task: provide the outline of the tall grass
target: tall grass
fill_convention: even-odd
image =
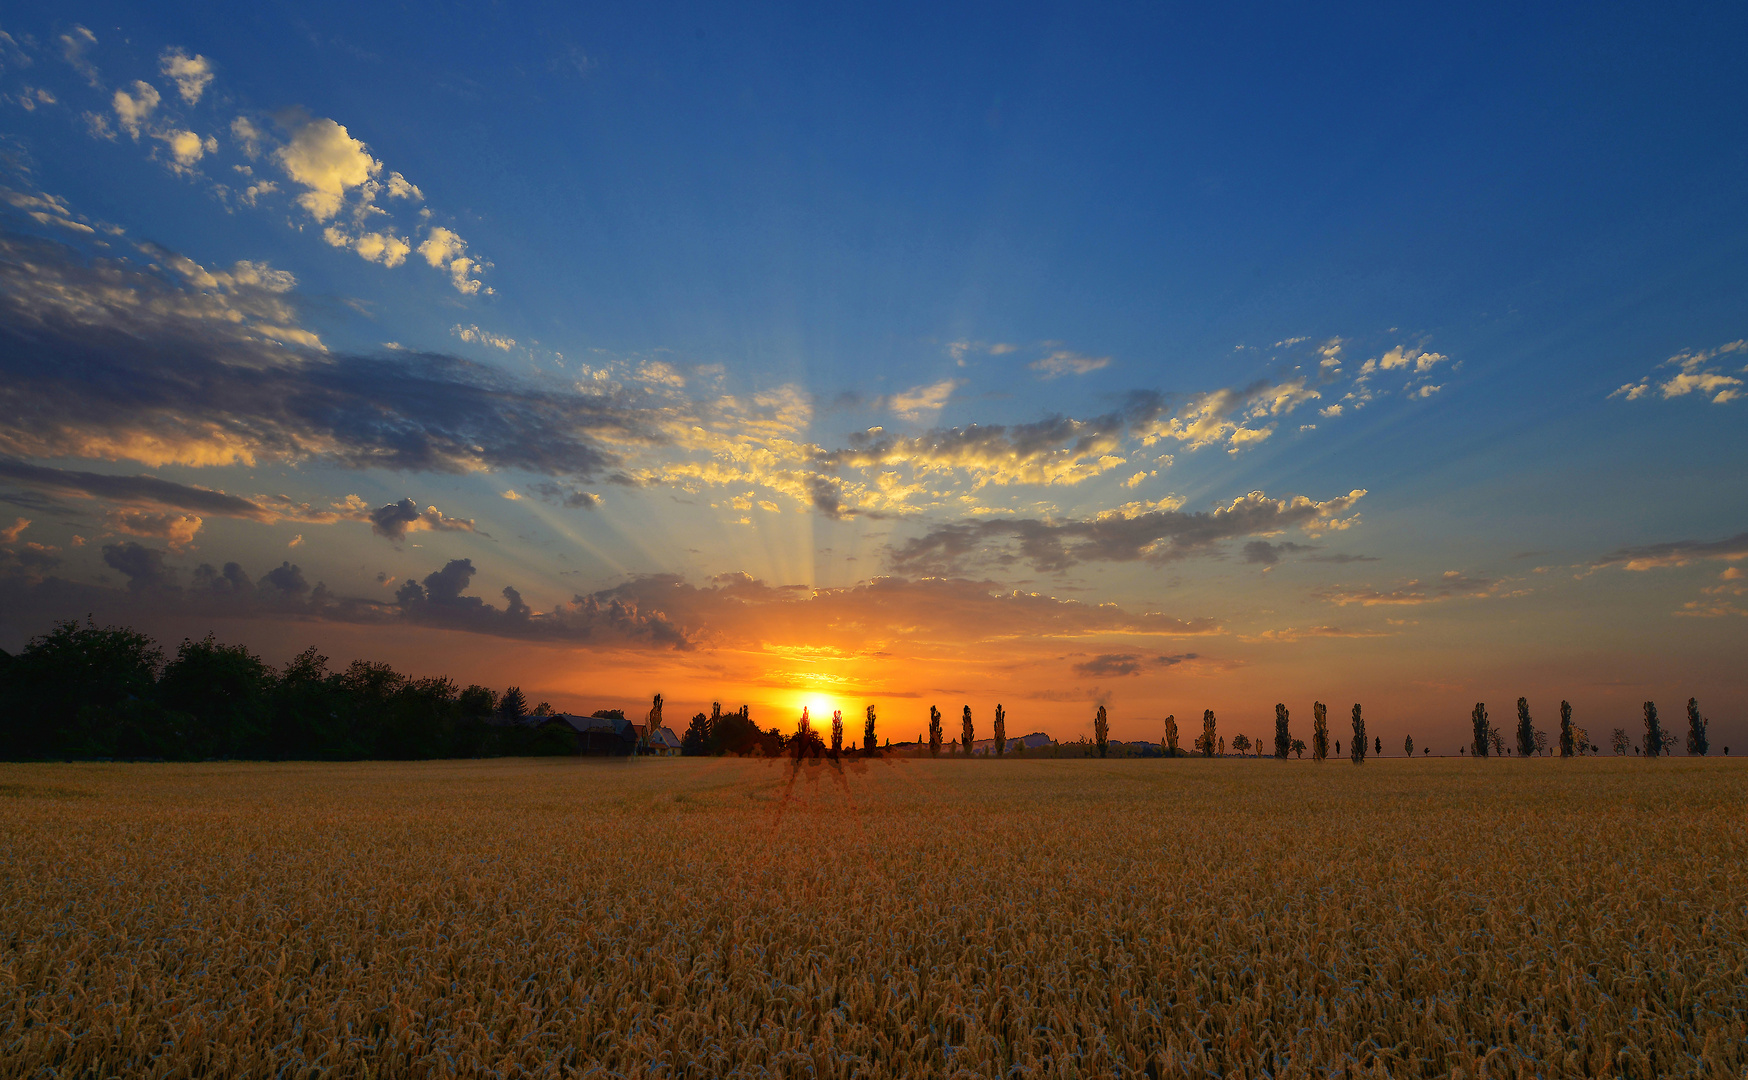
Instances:
[[[1013,761],[1000,770],[949,760],[803,766],[791,787],[785,765],[721,759],[653,759],[614,767],[571,760],[267,766],[0,766],[0,1076],[655,1076],[980,1077],[1043,1076],[1740,1077],[1748,1066],[1748,771],[1726,759],[1592,760],[1507,760],[1480,772],[1455,761],[1377,762],[1365,770],[1257,769],[1245,762]]]

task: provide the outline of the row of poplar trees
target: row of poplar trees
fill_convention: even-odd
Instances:
[[[1469,750],[1473,756],[1485,758],[1504,749],[1504,741],[1497,728],[1490,723],[1485,703],[1477,702],[1471,716],[1473,735]],[[1659,757],[1672,752],[1676,741],[1675,733],[1664,730],[1655,702],[1643,702],[1644,739],[1643,752],[1646,756]],[[1565,758],[1588,752],[1596,752],[1598,748],[1589,744],[1587,732],[1572,724],[1572,706],[1563,699],[1560,704],[1559,756]],[[1526,697],[1517,699],[1516,749],[1519,756],[1534,756],[1542,747],[1542,735],[1534,728]],[[1701,714],[1694,697],[1687,702],[1688,725],[1687,753],[1694,756],[1709,755],[1708,720]],[[1627,741],[1624,729],[1615,729],[1614,749],[1617,754],[1625,754]]]
[[[1284,704],[1278,703],[1276,708],[1273,756],[1284,761],[1294,750],[1303,750],[1303,744],[1292,737],[1289,724],[1290,712]],[[1320,701],[1313,704],[1313,734],[1311,748],[1314,760],[1323,761],[1329,757],[1331,744],[1327,719],[1327,706]],[[1193,742],[1195,752],[1207,757],[1215,756],[1218,747],[1217,718],[1212,710],[1204,710],[1202,721],[1203,731]],[[1361,704],[1355,703],[1352,709],[1353,734],[1350,745],[1350,758],[1356,764],[1363,764],[1367,755],[1366,727]],[[1168,715],[1164,723],[1165,730],[1164,749],[1167,756],[1178,756],[1180,735],[1174,715]],[[1340,740],[1335,740],[1336,753],[1340,754]]]
[[[944,742],[942,715],[938,708],[931,704],[928,737],[929,754],[938,758]],[[1007,738],[1005,725],[1006,715],[1003,706],[998,703],[995,707],[992,742],[994,756],[1005,756]],[[965,754],[969,756],[972,752],[975,740],[975,731],[971,707],[967,704],[962,711],[961,731],[959,741]],[[1102,718],[1104,710],[1101,706],[1100,713]]]

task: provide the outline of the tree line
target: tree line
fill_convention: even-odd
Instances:
[[[518,721],[553,712],[545,702],[530,709],[519,687],[500,693],[475,684],[464,688],[444,677],[412,678],[384,664],[358,660],[342,670],[328,670],[329,659],[311,647],[277,670],[243,646],[186,639],[170,658],[151,637],[124,627],[67,621],[36,637],[15,657],[0,650],[0,759],[323,760],[400,759],[554,755],[572,753],[575,742],[565,733]]]
[[[359,661],[334,672],[312,646],[277,670],[242,646],[186,639],[171,658],[148,636],[124,627],[99,627],[89,620],[61,622],[14,657],[0,650],[0,759],[97,758],[199,760],[214,758],[304,760],[410,759],[568,754],[576,747],[569,733],[522,721],[554,712],[546,702],[530,708],[520,688],[497,691],[440,677],[412,678],[385,664]],[[804,708],[795,731],[757,727],[746,705],[728,714],[716,703],[692,717],[681,741],[683,755],[836,756],[858,750],[839,710],[831,718],[828,744]],[[1562,700],[1557,742],[1534,726],[1526,698],[1518,698],[1515,744],[1518,757],[1550,753],[1568,757],[1602,752]],[[1275,758],[1341,756],[1343,739],[1330,737],[1326,705],[1315,702],[1310,744],[1292,735],[1288,707],[1277,703],[1272,749]],[[1182,747],[1175,715],[1166,717],[1158,752],[1168,757],[1225,755],[1228,745],[1210,708],[1189,748]],[[1613,729],[1612,751],[1658,757],[1672,753],[1678,739],[1647,700],[1642,744],[1633,745],[1624,728]],[[1479,758],[1508,755],[1513,748],[1477,702],[1471,715],[1472,741],[1458,751]],[[1109,756],[1109,710],[1100,704],[1092,720],[1094,738],[1045,749],[1043,756]],[[1368,737],[1360,703],[1353,704],[1347,756],[1357,765],[1383,750],[1381,737]],[[1709,754],[1708,723],[1691,697],[1687,704],[1687,753]],[[977,741],[973,710],[966,704],[953,748],[969,757]],[[941,711],[931,704],[926,751],[937,758],[947,744]],[[995,705],[991,756],[1008,754],[1005,708]],[[865,709],[860,753],[878,753],[875,707]],[[1233,751],[1262,753],[1263,744],[1239,732],[1230,743]],[[619,710],[601,710],[594,716],[624,718]],[[1414,754],[1412,736],[1404,738],[1404,753]]]

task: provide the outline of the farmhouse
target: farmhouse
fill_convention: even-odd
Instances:
[[[628,756],[638,753],[641,745],[645,752],[662,756],[677,755],[680,751],[680,741],[670,728],[660,727],[645,745],[646,726],[629,721],[616,711],[606,715],[584,716],[561,712],[538,720],[540,728],[555,730],[574,739],[576,754],[597,756]]]

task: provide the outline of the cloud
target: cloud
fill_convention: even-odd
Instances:
[[[323,230],[324,240],[332,246],[351,249],[367,261],[380,263],[390,269],[403,264],[412,248],[409,241],[390,232],[364,232],[354,235],[339,226],[329,226]]]
[[[129,591],[142,592],[168,588],[174,585],[174,572],[165,565],[165,553],[160,550],[147,548],[131,540],[118,544],[105,545],[102,550],[102,557],[105,564],[127,577]]]
[[[1725,404],[1743,397],[1743,380],[1720,370],[1712,361],[1735,354],[1738,360],[1748,349],[1748,339],[1740,339],[1709,350],[1697,351],[1685,350],[1664,361],[1660,366],[1677,368],[1676,373],[1667,379],[1659,382],[1652,376],[1647,376],[1638,382],[1623,385],[1609,395],[1632,401],[1647,397],[1654,389],[1666,400],[1695,393],[1710,397],[1713,404]]]
[[[96,68],[88,59],[88,51],[98,40],[90,30],[81,25],[75,24],[69,31],[59,37],[63,59],[94,88],[99,87],[101,81]]]
[[[336,356],[323,352],[316,336],[300,329],[287,293],[294,284],[291,275],[249,262],[215,273],[159,248],[153,254],[181,278],[180,283],[114,258],[88,262],[57,242],[0,234],[0,455],[129,459],[148,464],[218,465],[319,459],[348,466],[457,473],[489,468],[514,468],[584,479],[610,470],[621,460],[617,448],[666,441],[662,416],[635,403],[635,394],[530,382],[459,358],[406,352],[383,356]]]
[[[1197,653],[1149,656],[1129,653],[1125,654],[1101,654],[1088,661],[1073,665],[1073,670],[1078,676],[1094,678],[1121,677],[1140,675],[1146,670],[1169,667],[1200,659]]]
[[[20,517],[15,520],[13,525],[0,530],[0,542],[13,543],[17,541],[21,535],[32,523],[30,519]]]
[[[190,56],[181,48],[170,48],[161,55],[160,69],[163,74],[174,81],[184,102],[190,105],[197,104],[213,77],[210,61],[202,55]]]
[[[191,172],[205,154],[216,152],[217,140],[210,136],[203,138],[192,131],[177,129],[170,129],[157,133],[154,137],[165,142],[173,156],[172,169],[185,174]]]
[[[602,503],[602,496],[576,488],[547,481],[531,484],[530,489],[544,500],[572,509],[595,509]]]
[[[944,407],[952,392],[961,384],[959,380],[948,379],[929,385],[917,386],[892,395],[886,399],[886,404],[896,415],[908,420],[918,418],[923,412],[937,412]]]
[[[156,89],[143,81],[137,80],[133,83],[131,95],[127,90],[119,89],[113,93],[112,106],[119,124],[136,141],[138,141],[143,126],[160,103],[161,97]]]
[[[1241,639],[1248,642],[1291,643],[1308,638],[1338,638],[1345,639],[1385,637],[1391,635],[1384,631],[1346,630],[1339,627],[1323,625],[1300,628],[1284,628],[1267,630],[1255,635],[1241,635]]]
[[[1040,377],[1047,380],[1069,375],[1084,375],[1107,367],[1111,362],[1110,357],[1091,357],[1066,350],[1057,350],[1028,364],[1029,369],[1040,373]]]
[[[1208,513],[1159,508],[1132,513],[1111,513],[1087,520],[1042,521],[1033,519],[991,520],[940,526],[897,547],[890,555],[894,568],[944,573],[969,562],[992,561],[1001,564],[1023,561],[1044,572],[1060,571],[1081,563],[1139,561],[1159,563],[1211,552],[1219,541],[1241,537],[1273,534],[1295,526],[1312,532],[1343,525],[1340,515],[1348,512],[1367,492],[1358,488],[1348,494],[1319,502],[1300,496],[1276,501],[1254,491]]]
[[[1289,541],[1274,543],[1264,540],[1253,540],[1245,544],[1243,550],[1243,562],[1271,566],[1278,563],[1284,554],[1316,550],[1315,546],[1299,544]]]
[[[850,435],[850,448],[829,454],[825,460],[832,465],[877,469],[905,466],[924,476],[956,471],[968,474],[974,488],[1018,484],[1076,484],[1123,464],[1123,418],[1116,413],[1083,421],[1058,416],[1020,425],[973,425],[963,428],[935,429],[914,437],[897,437],[878,427]]]
[[[1387,592],[1369,587],[1338,586],[1315,591],[1311,595],[1316,599],[1342,606],[1357,604],[1368,607],[1381,605],[1410,606],[1434,603],[1460,598],[1480,598],[1502,596],[1503,582],[1493,579],[1471,577],[1454,569],[1431,581],[1413,579]]]
[[[476,325],[463,326],[457,323],[450,332],[465,342],[487,345],[500,350],[507,351],[515,347],[516,343],[514,338],[497,335],[482,330]]]
[[[1732,537],[1715,541],[1685,540],[1621,548],[1604,556],[1590,565],[1593,570],[1618,565],[1629,571],[1643,571],[1657,568],[1685,566],[1700,559],[1735,561],[1748,559],[1748,531]]]
[[[275,519],[271,511],[251,500],[213,490],[185,485],[146,475],[119,476],[39,466],[0,457],[0,478],[46,490],[72,493],[117,502],[154,505],[223,516],[265,521]]]
[[[173,550],[189,546],[204,523],[199,515],[125,507],[112,510],[105,516],[105,524],[110,530],[127,535],[165,539]]]
[[[251,160],[257,159],[260,153],[261,143],[265,137],[263,133],[248,117],[238,116],[231,122],[230,129],[232,137],[244,155]],[[272,184],[265,184],[267,190],[273,190]]]
[[[441,226],[430,228],[426,239],[418,245],[417,249],[431,267],[448,270],[453,286],[462,293],[471,295],[481,291],[482,281],[468,276],[481,269],[481,264],[466,255],[467,244],[456,232]]]
[[[296,200],[317,222],[325,222],[335,217],[343,207],[349,191],[361,190],[382,170],[382,163],[373,157],[364,143],[352,137],[347,129],[332,119],[311,117],[294,122],[289,142],[273,154],[290,180],[306,189]]]
[[[385,505],[370,513],[369,518],[373,533],[398,543],[403,541],[408,532],[424,531],[457,532],[477,532],[474,521],[446,517],[433,505],[420,512],[414,500],[407,498],[397,503]]]

